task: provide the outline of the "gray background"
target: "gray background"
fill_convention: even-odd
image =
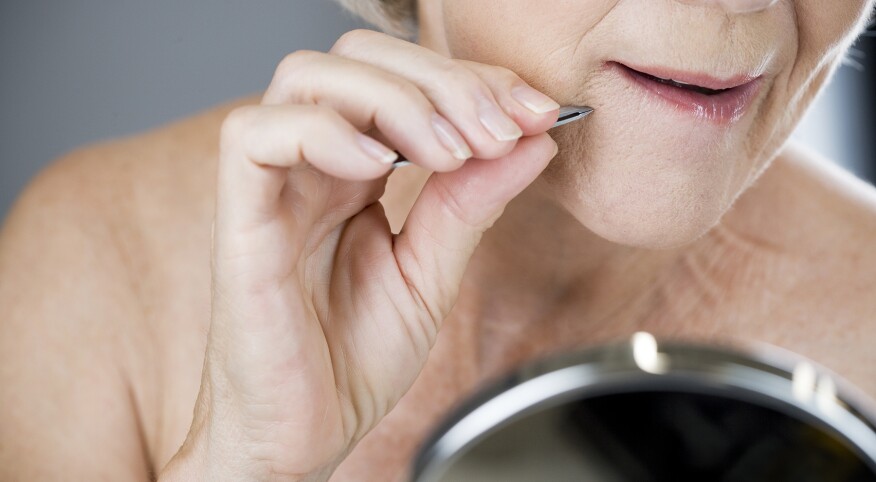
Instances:
[[[339,36],[347,30],[368,26],[329,0],[0,0],[0,220],[27,181],[44,165],[78,145],[148,129],[236,97],[266,89],[278,62],[288,53],[301,49],[328,50]]]
[[[89,0],[0,0],[0,207],[1,220],[26,182],[48,162],[77,146],[150,128],[239,96],[265,89],[278,62],[287,53],[301,49],[327,50],[344,31],[367,26],[328,0],[223,0]],[[863,71],[845,67],[796,135],[830,157],[844,160],[853,171],[865,177],[874,173],[873,119],[873,68]],[[856,52],[852,60],[867,63],[871,58],[860,59]]]

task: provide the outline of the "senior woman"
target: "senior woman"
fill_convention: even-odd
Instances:
[[[789,134],[867,20],[873,0],[737,0],[581,1],[347,0],[346,4],[396,34],[417,19],[419,45],[385,33],[360,30],[343,35],[328,53],[298,51],[283,59],[263,96],[245,98],[151,132],[77,150],[40,175],[22,197],[3,228],[0,253],[0,478],[7,480],[389,480],[400,478],[418,444],[442,414],[489,378],[525,360],[646,330],[661,336],[705,340],[760,340],[798,351],[845,375],[871,396],[876,395],[876,296],[876,250],[876,191],[801,149],[786,145]],[[583,121],[550,130],[561,105],[591,105],[596,112]],[[394,149],[416,165],[391,171]]]

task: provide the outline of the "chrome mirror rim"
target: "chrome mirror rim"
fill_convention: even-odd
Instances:
[[[455,409],[422,445],[410,471],[410,480],[418,482],[435,482],[472,446],[501,428],[530,414],[576,400],[637,391],[671,391],[717,395],[769,407],[819,426],[844,440],[876,474],[876,417],[864,398],[836,375],[808,360],[787,351],[761,344],[749,344],[745,346],[708,346],[686,343],[658,343],[648,333],[637,333],[628,342],[560,354],[527,364],[489,385]]]

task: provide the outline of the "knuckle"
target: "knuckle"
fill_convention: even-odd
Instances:
[[[286,55],[277,66],[265,97],[268,103],[292,102],[296,103],[308,99],[312,91],[308,78],[313,76],[306,75],[306,71],[311,70],[323,60],[324,53],[311,50],[298,50]]]
[[[220,130],[220,138],[223,147],[227,147],[231,143],[238,142],[244,135],[251,123],[257,109],[257,106],[242,106],[234,109],[228,113],[222,123]]]
[[[509,68],[499,65],[487,64],[464,60],[457,60],[470,70],[476,73],[478,76],[491,84],[510,84],[521,82],[522,80],[517,73]]]
[[[416,84],[401,77],[391,75],[386,78],[385,84],[386,92],[386,104],[394,104],[398,102],[398,107],[404,106],[407,109],[411,109],[415,112],[420,112],[425,115],[432,110],[434,110],[431,102],[423,91]]]
[[[437,68],[442,72],[449,76],[464,75],[472,72],[459,61],[454,59],[441,57],[438,62]]]
[[[492,75],[506,83],[513,83],[521,81],[521,79],[517,73],[510,69],[503,66],[498,66],[492,65],[490,68]]]
[[[439,68],[443,74],[441,78],[437,78],[433,81],[438,87],[444,90],[466,91],[481,95],[486,96],[489,91],[481,78],[476,73],[453,59],[448,59],[439,66]]]
[[[435,183],[435,191],[440,205],[447,215],[473,233],[479,233],[485,230],[489,226],[485,226],[483,222],[475,219],[469,214],[470,210],[460,202],[459,195],[452,190],[442,179]]]
[[[404,98],[409,101],[414,101],[421,105],[424,98],[423,93],[416,85],[409,81],[400,77],[396,77],[388,79],[389,88],[393,94]]]
[[[310,50],[298,50],[285,55],[276,68],[274,78],[285,78],[293,75],[306,65],[311,65],[316,58],[323,53]]]
[[[343,124],[349,123],[338,111],[331,107],[314,103],[313,105],[305,105],[297,106],[301,111],[301,115],[306,116],[306,122],[312,126],[314,130],[337,132],[339,127],[344,130]]]
[[[329,52],[332,53],[341,55],[359,47],[364,42],[366,42],[376,33],[366,29],[353,29],[342,34],[336,41]]]

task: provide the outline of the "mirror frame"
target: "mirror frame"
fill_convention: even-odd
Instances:
[[[876,419],[873,402],[835,374],[800,356],[774,346],[750,343],[743,346],[703,345],[684,343],[658,343],[649,333],[638,332],[627,342],[564,353],[526,364],[485,387],[453,410],[421,446],[410,471],[410,480],[417,482],[438,482],[455,461],[480,441],[504,427],[531,414],[559,406],[569,402],[613,394],[647,391],[670,391],[721,396],[770,408],[818,427],[844,441],[876,475]]]

